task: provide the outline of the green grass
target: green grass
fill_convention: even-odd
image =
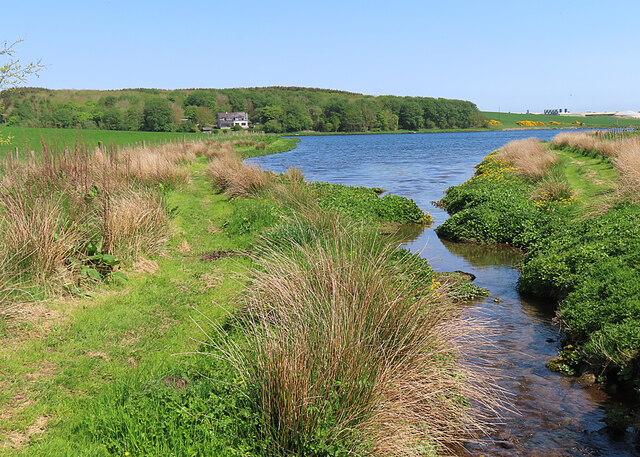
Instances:
[[[573,116],[545,115],[539,114],[529,114],[503,113],[483,111],[482,113],[487,119],[500,121],[504,125],[495,127],[495,129],[510,128],[520,128],[515,122],[527,120],[544,122],[548,128],[558,128],[577,127],[573,123],[576,121],[583,123],[585,128],[592,128],[601,127],[612,128],[619,127],[640,126],[640,119],[621,119],[610,116],[587,116],[589,117]],[[557,121],[565,125],[552,125],[548,123],[551,121]]]
[[[229,132],[213,135],[194,133],[162,132],[121,131],[107,130],[90,130],[16,127],[1,127],[0,135],[14,137],[9,145],[0,145],[0,156],[13,151],[17,148],[20,154],[25,154],[31,151],[41,151],[42,140],[51,151],[62,151],[66,147],[74,147],[77,143],[91,148],[96,147],[100,141],[107,147],[112,144],[115,146],[140,145],[144,142],[150,145],[181,141],[185,139],[191,141],[210,139],[214,141],[225,141],[233,139],[246,139],[252,141],[266,143],[264,149],[257,149],[253,146],[246,146],[237,149],[245,157],[277,153],[292,149],[299,140],[283,138],[277,135],[269,134],[244,135],[240,132]]]
[[[202,335],[189,316],[201,320],[200,311],[213,319],[224,318],[231,299],[242,287],[236,279],[237,269],[247,265],[245,258],[222,259],[213,263],[200,257],[206,251],[238,248],[238,243],[219,229],[232,210],[223,196],[212,194],[203,172],[205,164],[201,160],[194,168],[193,182],[189,188],[168,194],[168,205],[178,208],[174,224],[175,235],[168,247],[167,254],[156,259],[159,269],[153,274],[131,274],[127,282],[111,286],[92,297],[79,300],[54,300],[41,305],[50,313],[56,312],[60,316],[44,338],[31,338],[21,341],[20,334],[41,331],[37,323],[24,324],[19,328],[10,330],[0,353],[2,398],[15,408],[27,401],[27,405],[0,426],[0,435],[10,432],[28,434],[28,427],[39,418],[48,417],[48,432],[45,439],[36,442],[23,453],[7,450],[5,455],[123,455],[126,450],[135,455],[167,455],[173,443],[181,442],[180,455],[220,455],[227,439],[234,441],[233,430],[212,429],[205,420],[192,420],[194,427],[190,428],[181,423],[191,417],[182,415],[178,400],[173,398],[196,393],[194,410],[202,409],[224,392],[203,382],[196,372],[203,369],[196,358],[172,354],[197,350],[199,346],[192,338],[201,339]],[[180,416],[180,420],[163,425],[163,435],[141,436],[136,433],[153,414],[168,418]],[[190,382],[189,392],[183,393],[162,381],[167,375]]]
[[[0,146],[0,153],[6,153],[12,151],[16,148],[22,153],[41,150],[41,137],[51,150],[63,150],[65,146],[72,147],[77,143],[92,147],[96,147],[100,141],[106,146],[110,145],[121,146],[146,142],[150,144],[177,141],[184,139],[193,140],[197,138],[208,138],[208,135],[191,133],[161,132],[120,131],[106,130],[87,130],[43,128],[9,127],[1,127],[0,134],[14,137],[11,144]]]

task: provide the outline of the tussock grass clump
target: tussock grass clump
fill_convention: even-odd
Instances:
[[[110,207],[104,218],[104,247],[111,253],[124,260],[134,260],[144,254],[153,254],[158,253],[161,247],[168,240],[167,231],[169,216],[160,196],[150,191],[135,192],[131,191],[113,198],[110,202]]]
[[[500,160],[516,168],[517,173],[535,180],[542,178],[548,171],[549,167],[557,161],[556,156],[548,151],[546,147],[535,138],[528,138],[530,139],[517,140],[510,142],[497,152],[496,159]]]
[[[284,176],[285,178],[292,182],[301,183],[299,182],[304,182],[304,176],[302,172],[299,168],[294,167],[290,167],[285,171]]]
[[[618,141],[618,149],[614,160],[614,164],[620,173],[621,190],[631,196],[636,201],[640,199],[640,137],[634,137]]]
[[[200,154],[209,158],[222,157],[234,153],[233,148],[233,144],[230,142],[221,142],[209,141],[205,143],[206,149],[201,150]]]
[[[467,400],[483,402],[490,397],[477,379],[460,366],[460,357],[468,350],[470,327],[458,319],[458,312],[444,300],[446,286],[432,280],[417,290],[414,282],[398,277],[396,245],[374,232],[341,221],[325,214],[323,231],[300,228],[305,234],[301,243],[275,245],[265,240],[250,276],[250,285],[246,293],[246,311],[239,323],[244,335],[242,348],[227,346],[225,350],[228,358],[242,378],[262,418],[264,438],[270,443],[274,455],[306,455],[314,449],[330,449],[366,455],[421,455],[428,450],[447,453],[457,441],[483,429],[485,423],[477,408],[469,408]],[[401,270],[410,271],[411,265],[406,263]]]
[[[47,282],[51,277],[64,274],[65,260],[74,255],[76,249],[81,240],[79,221],[65,217],[62,199],[42,193],[31,193],[23,189],[0,189],[0,237],[2,256],[12,261],[3,263],[2,267],[16,276],[20,276],[28,272],[42,282]]]
[[[208,173],[213,182],[213,185],[230,197],[236,197],[255,194],[267,185],[269,181],[268,175],[257,166],[250,164],[244,164],[237,154],[233,153],[228,153],[212,159],[208,169]]]
[[[536,186],[533,193],[533,199],[537,201],[552,201],[557,202],[568,201],[574,198],[574,193],[566,177],[561,173],[554,173],[552,172],[539,181]]]

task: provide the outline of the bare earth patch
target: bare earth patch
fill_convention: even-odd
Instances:
[[[203,253],[200,256],[201,260],[208,261],[212,261],[210,262],[216,261],[220,259],[230,257],[236,255],[247,255],[244,252],[235,250],[218,250],[214,249],[214,250]]]

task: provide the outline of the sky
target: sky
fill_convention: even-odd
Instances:
[[[567,108],[572,112],[593,111],[640,110],[640,36],[638,29],[640,2],[636,0],[602,2],[591,0],[480,1],[470,0],[376,1],[325,0],[312,2],[283,0],[207,1],[193,0],[189,2],[133,0],[72,1],[68,0],[1,1],[0,41],[25,40],[16,46],[16,56],[25,62],[40,59],[47,67],[27,85],[54,89],[187,88],[218,88],[272,86],[299,86],[335,89],[374,95],[428,96],[471,100],[482,110],[509,112],[539,112],[547,108]]]

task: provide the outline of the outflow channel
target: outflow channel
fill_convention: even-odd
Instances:
[[[465,312],[491,320],[495,329],[490,336],[491,349],[483,358],[499,375],[501,387],[507,391],[517,413],[507,414],[493,436],[479,444],[467,445],[470,455],[513,456],[640,456],[633,432],[613,438],[608,432],[604,419],[608,411],[625,407],[599,386],[583,387],[577,380],[563,377],[548,370],[544,364],[558,353],[560,333],[552,323],[555,305],[522,298],[516,291],[518,252],[509,248],[444,242],[438,239],[433,230],[427,230],[405,247],[428,259],[435,269],[441,271],[461,270],[476,275],[475,283],[490,290],[491,297],[468,305]],[[548,141],[559,132],[550,130],[419,134],[314,136],[304,137],[295,150],[279,154],[250,159],[262,167],[279,173],[290,167],[300,168],[308,180],[342,184],[385,188],[388,192],[411,198],[422,208],[429,211],[439,226],[448,217],[446,212],[433,206],[431,202],[439,200],[448,187],[462,183],[473,175],[474,168],[487,154],[513,140],[534,136]]]

